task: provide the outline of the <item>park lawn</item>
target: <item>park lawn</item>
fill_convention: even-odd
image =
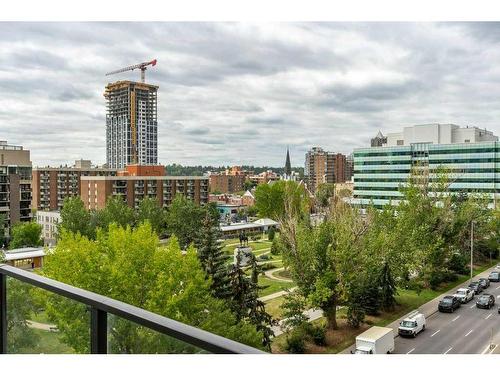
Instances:
[[[291,282],[278,281],[271,279],[266,276],[259,276],[259,286],[264,288],[259,291],[259,297],[267,296],[268,295],[281,291],[295,287],[295,283]]]
[[[281,296],[265,302],[265,306],[266,312],[270,314],[274,319],[281,320],[283,311],[281,308],[281,304],[284,302],[285,298],[284,296]]]
[[[47,354],[75,354],[74,350],[70,347],[61,341],[61,332],[51,332],[43,330],[37,329],[33,329],[39,337],[40,339],[36,347],[23,349],[19,353],[26,354],[38,354],[42,353]]]
[[[419,294],[413,290],[398,289],[398,294],[396,298],[397,305],[393,312],[383,312],[377,316],[373,316],[367,315],[363,324],[357,330],[347,325],[345,309],[338,310],[338,320],[339,330],[327,330],[327,347],[321,347],[308,343],[306,347],[306,353],[328,353],[333,354],[341,352],[353,344],[357,335],[374,325],[381,326],[386,326],[400,317],[414,310],[449,290],[454,288],[470,278],[465,275],[460,275],[456,281],[443,284],[435,290],[427,289],[422,290]],[[284,352],[283,348],[286,341],[286,335],[280,335],[272,341],[273,352]],[[473,272],[474,276],[493,266],[496,262],[491,263],[476,265]],[[313,322],[313,324],[326,324],[326,318],[321,318]]]

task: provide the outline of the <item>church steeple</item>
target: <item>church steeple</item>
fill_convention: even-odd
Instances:
[[[285,169],[284,171],[286,176],[291,176],[292,171],[291,169],[291,165],[289,151],[288,147],[287,146],[286,160],[285,165]]]

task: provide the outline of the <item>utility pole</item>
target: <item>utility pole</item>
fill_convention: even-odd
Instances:
[[[474,221],[471,221],[471,228],[470,247],[470,277],[472,283],[473,273],[473,241],[474,225]]]

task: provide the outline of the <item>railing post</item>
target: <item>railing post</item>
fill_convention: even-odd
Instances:
[[[0,273],[0,354],[7,354],[7,284],[7,276]]]
[[[91,316],[91,354],[107,354],[107,314],[106,312],[93,307],[92,306],[90,310]]]

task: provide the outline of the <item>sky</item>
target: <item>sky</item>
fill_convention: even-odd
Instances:
[[[33,166],[72,164],[75,159],[90,159],[97,164],[105,163],[105,101],[103,95],[105,84],[117,80],[139,80],[140,70],[106,77],[105,72],[156,58],[159,63],[146,71],[146,82],[158,85],[158,152],[160,164],[211,165],[253,165],[284,166],[287,146],[290,150],[292,166],[303,166],[305,152],[313,146],[347,154],[355,148],[369,146],[370,139],[380,130],[384,133],[400,131],[404,126],[437,122],[482,127],[500,135],[500,23],[143,23],[0,23],[0,139],[30,149]]]

